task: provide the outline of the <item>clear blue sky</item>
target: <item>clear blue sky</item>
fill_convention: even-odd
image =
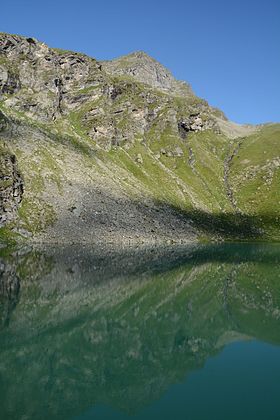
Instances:
[[[84,52],[98,59],[109,59],[137,50],[144,50],[171,70],[177,78],[190,82],[196,94],[206,99],[209,103],[222,109],[230,119],[240,123],[280,122],[280,0],[168,0],[97,0],[8,0],[1,2],[0,21],[0,31],[32,36],[54,47]]]

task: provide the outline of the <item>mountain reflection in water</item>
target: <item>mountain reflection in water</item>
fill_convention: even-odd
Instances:
[[[280,247],[276,245],[229,244],[225,245],[132,249],[92,249],[83,247],[0,250],[0,419],[66,419],[85,415],[80,418],[128,418],[132,415],[138,418],[155,402],[160,403],[172,385],[187,382],[191,373],[203,369],[207,361],[218,355],[233,342],[260,341],[278,346],[280,341]],[[188,419],[187,408],[180,418]],[[276,367],[280,375],[279,362]],[[181,385],[176,385],[179,393]]]

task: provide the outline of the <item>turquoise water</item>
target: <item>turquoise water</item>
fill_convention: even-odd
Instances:
[[[30,249],[0,250],[0,419],[6,419],[192,419],[279,419],[280,408],[280,247],[276,245],[235,245],[164,248],[105,250],[76,247],[34,250]]]
[[[217,356],[207,361],[203,369],[192,373],[180,384],[171,386],[169,390],[164,394],[160,400],[156,401],[136,414],[131,416],[105,406],[98,406],[75,419],[106,419],[110,420],[139,419],[150,419],[154,418],[165,419],[273,419],[279,419],[279,410],[280,406],[279,399],[280,357],[279,348],[257,341],[230,344]]]

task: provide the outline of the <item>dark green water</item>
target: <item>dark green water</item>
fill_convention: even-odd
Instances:
[[[191,419],[217,420],[222,419],[280,419],[280,245],[235,245],[119,250],[92,249],[77,247],[34,250],[30,249],[0,250],[0,419],[117,419]]]

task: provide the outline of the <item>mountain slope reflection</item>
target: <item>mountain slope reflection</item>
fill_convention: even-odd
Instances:
[[[220,352],[223,347],[233,341],[255,338],[276,344],[280,344],[280,247],[276,245],[225,245],[221,246],[199,246],[158,249],[107,251],[82,248],[7,251],[0,257],[0,306],[1,326],[0,388],[1,418],[67,418],[80,413],[97,404],[105,404],[129,413],[136,412],[162,395],[170,385],[182,381],[189,372],[202,368],[208,358]]]

